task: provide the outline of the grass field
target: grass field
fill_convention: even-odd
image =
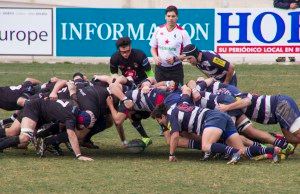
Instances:
[[[159,134],[158,125],[152,120],[142,122],[152,138],[153,143],[144,153],[135,155],[128,153],[122,148],[115,129],[110,128],[92,138],[100,146],[100,150],[81,149],[83,153],[94,158],[95,162],[83,162],[75,160],[71,154],[63,147],[67,156],[57,157],[49,154],[44,158],[38,158],[30,145],[29,150],[21,150],[9,149],[0,154],[0,193],[128,193],[300,193],[300,148],[296,148],[296,153],[287,160],[283,161],[279,164],[273,164],[269,161],[249,161],[245,160],[236,165],[226,165],[226,161],[218,160],[204,162],[200,161],[200,152],[181,148],[176,155],[179,161],[175,163],[168,163],[168,148],[163,139]],[[238,84],[241,90],[267,94],[286,94],[294,98],[299,107],[300,104],[300,65],[285,66],[275,65],[239,65],[235,67],[238,75]],[[0,74],[1,86],[20,84],[27,77],[34,77],[46,82],[52,75],[67,79],[71,77],[74,72],[81,71],[90,77],[94,74],[106,74],[109,70],[107,65],[45,64],[32,64],[0,64]],[[195,78],[202,74],[195,67],[185,66],[186,80]],[[136,131],[126,121],[125,130],[128,140],[139,137]],[[255,124],[258,128],[271,131],[279,132],[279,125],[272,125],[266,126]],[[11,114],[1,110],[0,117],[2,118]]]

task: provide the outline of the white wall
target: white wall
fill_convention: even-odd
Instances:
[[[177,6],[180,8],[212,8],[231,7],[231,8],[235,7],[239,8],[264,7],[273,7],[273,0],[173,0],[172,3],[168,0],[84,0],[86,1],[80,0],[11,0],[9,1],[0,1],[0,6],[8,6],[6,5],[15,6],[55,6],[78,7],[83,7],[106,8],[163,8],[171,4]]]

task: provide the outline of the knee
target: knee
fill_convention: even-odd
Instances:
[[[19,137],[20,139],[20,143],[26,143],[30,141],[32,139],[33,139],[34,134],[34,130],[33,130],[29,128],[22,128],[21,131],[21,133]]]
[[[21,133],[19,136],[20,142],[21,144],[26,143],[30,141],[30,137],[26,134],[25,133]]]

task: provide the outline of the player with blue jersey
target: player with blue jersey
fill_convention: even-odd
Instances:
[[[274,162],[278,161],[278,157],[277,155],[278,149],[269,147],[265,148],[257,146],[244,147],[241,139],[237,132],[233,122],[229,116],[218,111],[202,108],[189,104],[191,92],[187,89],[182,98],[182,102],[173,105],[168,110],[164,104],[157,107],[152,114],[155,119],[161,124],[167,127],[171,130],[169,161],[176,161],[175,152],[177,147],[179,134],[182,132],[186,132],[203,136],[202,137],[202,150],[206,152],[229,154],[233,158],[227,163],[236,163],[240,158],[240,154],[244,154],[249,157],[266,153],[271,153],[274,157]],[[216,142],[221,138],[225,141],[227,145]]]
[[[237,109],[243,109],[243,110],[247,117],[256,122],[263,124],[275,124],[279,123],[282,131],[288,142],[293,143],[300,143],[300,112],[298,107],[294,100],[290,97],[285,95],[261,95],[248,93],[244,93],[237,96],[243,98],[231,104],[226,105],[221,103],[218,108],[222,111],[225,111]]]
[[[217,80],[223,83],[232,85],[237,86],[237,79],[236,74],[234,68],[234,66],[226,60],[224,59],[218,54],[213,51],[199,51],[195,45],[191,44],[189,44],[183,48],[183,52],[182,53],[189,62],[190,63],[195,66],[205,74],[206,76],[215,78]]]

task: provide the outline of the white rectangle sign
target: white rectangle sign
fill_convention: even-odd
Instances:
[[[0,8],[0,55],[29,55],[52,56],[53,54],[53,13],[51,8],[42,9],[40,8]]]
[[[216,9],[216,22],[215,31],[218,32],[215,36],[216,50],[218,53],[231,54],[291,54],[295,55],[300,53],[300,12],[297,10],[280,10],[271,8],[269,9]]]

